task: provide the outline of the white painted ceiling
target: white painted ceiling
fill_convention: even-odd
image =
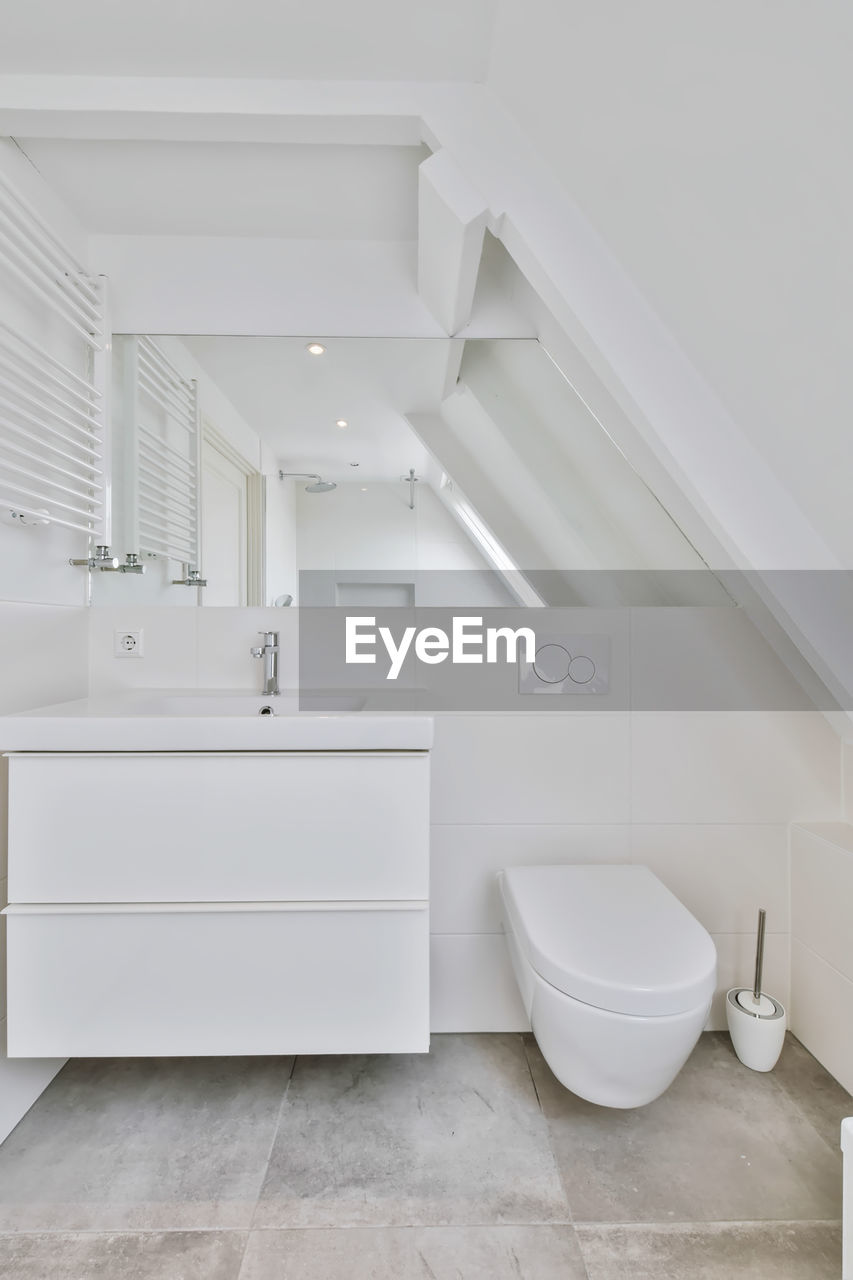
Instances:
[[[327,346],[324,356],[310,356],[305,347],[310,338],[252,338],[203,336],[182,338],[186,346],[252,428],[267,442],[285,470],[312,471],[339,482],[356,480],[395,481],[413,466],[420,474],[427,466],[427,453],[405,420],[406,413],[436,410],[441,402],[451,342],[439,339],[319,338]],[[335,426],[338,418],[349,422],[345,430]]]
[[[114,0],[31,0],[3,6],[0,73],[23,74],[238,77],[335,80],[485,81],[497,0],[325,0],[320,4],[297,3],[291,0],[147,0],[137,5]]]
[[[232,235],[355,240],[413,240],[417,238],[417,168],[429,153],[426,147],[163,142],[159,141],[91,141],[20,138],[16,140],[49,185],[69,206],[89,233],[139,235]]]

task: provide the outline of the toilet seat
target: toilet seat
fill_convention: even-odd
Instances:
[[[608,1012],[650,1017],[680,1014],[708,1004],[715,988],[716,954],[711,937],[683,905],[645,866],[629,865],[511,867],[502,873],[499,884],[509,923],[528,962],[541,978],[559,991],[583,1003]]]

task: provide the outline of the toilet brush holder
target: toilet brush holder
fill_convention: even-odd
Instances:
[[[728,991],[726,997],[726,1012],[728,1028],[736,1054],[743,1064],[755,1071],[768,1072],[775,1066],[783,1047],[787,1021],[785,1009],[778,1001],[761,991],[766,913],[762,908],[759,912],[754,988],[736,988]]]

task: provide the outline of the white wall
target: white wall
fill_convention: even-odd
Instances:
[[[848,69],[853,12],[837,0],[807,6],[761,2],[743,6],[728,0],[710,10],[663,0],[637,6],[622,0],[587,7],[537,0],[523,8],[502,4],[489,83],[520,124],[529,141],[596,229],[798,506],[845,567],[853,565],[848,476],[853,468],[853,439],[847,429],[853,323],[847,303],[853,281],[853,252],[848,231],[853,211],[853,182],[837,158],[843,153],[853,97]],[[853,961],[847,942],[853,848],[849,829],[824,826],[791,832],[791,1011],[794,1030],[828,1068],[852,1089]],[[845,746],[847,817],[853,788],[850,748]],[[832,624],[833,645],[844,634]]]
[[[727,0],[710,8],[662,0],[639,5],[623,0],[581,6],[558,0],[533,0],[524,6],[504,2],[497,25],[489,83],[558,178],[809,519],[849,568],[853,563],[848,477],[853,466],[853,439],[845,427],[850,396],[850,350],[853,324],[847,303],[853,284],[853,250],[848,232],[853,214],[853,180],[838,158],[845,153],[853,96],[848,64],[853,12],[842,0],[821,0],[808,6],[759,0],[746,6]]]
[[[68,565],[69,557],[87,555],[87,538],[82,534],[56,528],[23,528],[0,522],[0,715],[36,705],[86,696],[88,681],[88,627],[85,608],[87,572]],[[0,972],[0,1141],[12,1129],[63,1064],[54,1060],[10,1060],[5,1057],[5,974]],[[68,211],[59,205],[12,143],[0,138],[0,169],[43,216],[47,217],[77,255],[85,262],[85,238]],[[39,307],[26,303],[12,283],[0,277],[0,320],[13,325],[23,325],[28,335],[47,344],[57,356],[67,355],[66,345]],[[0,906],[6,903],[6,781],[4,761],[0,766]],[[5,963],[5,928],[0,920],[0,969]]]
[[[296,491],[294,480],[279,480],[279,462],[265,444],[262,451],[262,470],[265,477],[265,577],[266,583],[265,604],[272,605],[279,596],[290,594],[296,602],[298,596],[298,567],[296,543],[297,533]]]
[[[483,571],[490,568],[463,528],[455,520],[426,481],[416,484],[414,511],[409,506],[409,486],[403,483],[342,483],[331,493],[306,494],[303,481],[296,484],[297,564],[304,570],[398,570],[402,572],[429,571]]]
[[[812,824],[793,828],[791,835],[791,877],[792,911],[791,964],[792,973],[791,1010],[793,1030],[808,1048],[847,1089],[853,1092],[853,947],[851,943],[850,908],[853,897],[853,746],[843,745],[841,784],[845,822]]]
[[[791,838],[791,864],[792,926],[791,949],[792,986],[791,997],[792,1028],[804,1044],[847,1089],[853,1092],[853,936],[850,925],[850,909],[853,902],[853,825],[840,822],[793,827]]]
[[[785,1002],[789,993],[789,822],[840,818],[840,742],[824,718],[814,712],[542,712],[534,708],[530,714],[439,714],[433,754],[431,910],[434,1030],[514,1030],[526,1026],[500,933],[493,874],[503,866],[524,862],[638,861],[650,865],[712,933],[719,953],[719,977],[711,1026],[725,1026],[722,1001],[726,988],[748,981],[753,964],[755,919],[759,905],[768,908],[767,985]],[[282,638],[282,687],[295,687],[298,673],[298,609],[260,610],[219,609],[171,610],[124,607],[90,611],[92,693],[143,687],[258,688],[259,670],[248,651],[258,629],[279,628]],[[113,628],[145,627],[145,656],[136,662],[112,657]],[[638,628],[632,659],[639,663],[645,639]]]
[[[754,927],[759,905],[769,910],[765,982],[784,1002],[788,993],[788,822],[799,813],[837,814],[838,740],[820,716],[806,713],[582,714],[444,717],[437,721],[433,768],[432,915],[434,1030],[492,1030],[525,1026],[501,936],[493,874],[503,866],[524,862],[639,862],[651,867],[700,920],[714,937],[719,959],[717,992],[709,1026],[725,1028],[723,1001],[726,988],[748,982],[754,959]]]

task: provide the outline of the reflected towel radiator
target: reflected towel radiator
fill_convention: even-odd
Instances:
[[[196,381],[186,379],[157,342],[147,335],[126,340],[125,361],[125,388],[126,490],[130,498],[130,538],[141,554],[168,558],[183,565],[200,579],[200,449],[199,411]]]

